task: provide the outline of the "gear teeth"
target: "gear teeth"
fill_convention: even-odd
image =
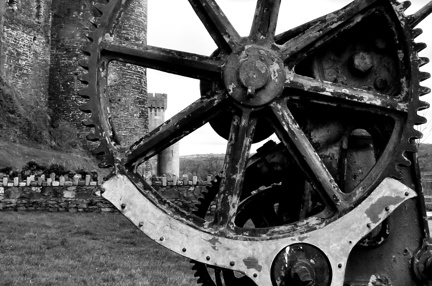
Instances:
[[[97,18],[93,18],[89,20],[89,23],[92,25],[90,26],[94,28],[92,29],[97,29],[98,27],[98,23]]]
[[[419,81],[424,81],[430,78],[431,76],[431,74],[427,72],[420,72],[419,75]]]
[[[411,5],[412,4],[411,1],[406,1],[398,3],[398,5],[400,8],[401,9],[404,11],[408,9]]]
[[[92,49],[90,44],[85,44],[87,45],[83,45],[81,49],[81,50],[85,55],[89,56],[91,55],[91,51]]]
[[[423,67],[422,66],[429,63],[429,58],[425,57],[420,57],[419,60],[419,67]]]
[[[92,133],[91,133],[87,135],[86,138],[88,140],[92,142],[100,141],[100,139],[96,134]]]
[[[88,70],[89,70],[89,68],[88,61],[84,59],[82,59],[78,61],[79,67],[80,65],[83,69]]]
[[[423,135],[420,131],[413,129],[412,132],[411,138],[414,139],[420,139],[424,136]]]
[[[85,103],[81,105],[80,108],[81,111],[87,113],[91,113],[92,109],[91,110],[91,105],[89,103]]]
[[[419,96],[423,96],[427,94],[431,93],[431,89],[428,87],[420,86],[419,91]]]
[[[399,160],[398,163],[399,166],[409,167],[411,166],[411,162],[406,156],[405,151],[404,153]]]
[[[104,13],[105,8],[106,4],[100,3],[95,3],[93,6],[97,11],[101,13],[102,16]]]
[[[407,144],[405,148],[407,149],[404,151],[408,152],[413,153],[417,152],[417,147],[414,145],[410,143],[408,144]]]
[[[425,117],[418,115],[417,116],[415,119],[415,123],[413,124],[417,125],[421,125],[427,123],[427,119]]]
[[[88,84],[89,82],[89,74],[82,74],[78,76],[78,80],[85,84]]]
[[[84,36],[88,39],[86,40],[89,40],[91,42],[95,41],[94,40],[94,36],[92,32],[88,32],[87,34],[86,32]]]
[[[415,43],[414,46],[414,50],[417,52],[419,52],[425,49],[428,46],[424,43]]]
[[[427,102],[423,101],[419,101],[418,107],[418,111],[421,111],[429,108],[430,106],[431,105]]]
[[[89,99],[91,97],[91,93],[89,88],[87,87],[85,88],[84,88],[78,91],[78,95],[79,95],[84,98]]]
[[[107,154],[107,152],[106,148],[105,148],[101,145],[99,145],[99,146],[91,151],[94,155],[103,155]]]
[[[423,33],[423,30],[420,28],[416,28],[412,30],[412,36],[413,38],[417,38],[419,36]]]
[[[89,119],[84,120],[81,122],[84,126],[92,128],[92,127],[96,127],[96,125],[93,120],[89,118]]]

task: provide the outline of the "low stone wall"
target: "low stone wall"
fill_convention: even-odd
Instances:
[[[100,196],[101,192],[99,186],[14,186],[10,187],[0,187],[0,210],[7,211],[37,211],[60,212],[117,212],[116,208],[111,203]],[[206,186],[172,186],[168,187],[154,186],[163,196],[185,210],[192,212],[196,207],[202,194],[206,190]],[[214,209],[214,205],[210,208]]]
[[[112,212],[116,211],[114,207],[100,195],[100,191],[98,187],[92,186],[69,186],[59,187],[43,186],[41,187],[4,187],[0,188],[0,210],[29,211],[69,212]]]

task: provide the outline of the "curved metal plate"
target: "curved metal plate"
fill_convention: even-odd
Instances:
[[[415,192],[395,179],[387,178],[358,206],[347,214],[323,228],[301,235],[291,236],[275,239],[269,236],[267,240],[254,241],[228,238],[216,236],[184,224],[165,213],[147,199],[143,195],[125,175],[117,174],[101,186],[105,191],[102,196],[107,199],[127,217],[132,223],[153,240],[165,247],[179,254],[200,262],[241,272],[249,277],[261,286],[271,286],[271,267],[274,259],[281,250],[290,245],[297,243],[304,243],[316,246],[326,254],[332,269],[332,286],[342,286],[349,254],[358,241],[386,219],[395,209],[405,201],[418,195]]]

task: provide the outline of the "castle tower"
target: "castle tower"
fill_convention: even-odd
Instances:
[[[78,60],[84,56],[81,51],[81,46],[86,40],[84,34],[89,28],[89,20],[92,13],[98,13],[91,7],[95,0],[52,0],[52,10],[53,18],[52,23],[51,66],[49,94],[50,107],[53,111],[53,122],[67,121],[74,124],[77,128],[82,139],[89,130],[80,123],[89,115],[83,113],[78,109],[84,100],[76,93],[83,87],[77,76],[82,72],[77,64]],[[110,107],[116,132],[123,146],[128,146],[144,135],[148,131],[146,105],[146,72],[145,68],[130,65],[120,62],[113,61],[110,65],[108,83]],[[119,22],[114,35],[116,41],[127,43],[132,39],[137,39],[141,42],[132,43],[136,45],[146,45],[147,19],[147,0],[133,2]]]
[[[46,111],[47,105],[48,83],[48,76],[50,68],[50,46],[51,12],[51,0],[7,0],[0,3],[0,31],[1,38],[0,61],[0,70],[1,76],[14,90],[19,100],[28,105],[27,111],[42,114]]]
[[[177,143],[169,147],[161,152],[157,157],[157,172],[153,165],[152,173],[159,176],[168,175],[175,175],[179,177],[180,168],[179,153],[179,141]],[[167,94],[155,93],[156,94],[149,93],[147,98],[148,100],[148,109],[149,127],[149,131],[153,130],[160,125],[165,122],[165,112],[167,108]]]

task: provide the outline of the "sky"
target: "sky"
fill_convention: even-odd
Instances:
[[[148,30],[147,41],[148,45],[205,55],[209,55],[217,48],[187,0],[148,0]],[[198,80],[147,69],[147,89],[149,93],[168,93],[168,101],[166,115],[167,119],[179,112],[200,97]],[[351,2],[350,0],[282,0],[276,33],[280,33],[321,16],[341,8]],[[180,140],[180,155],[202,154],[211,153],[219,154],[226,152],[226,140],[218,136],[208,124]],[[256,0],[218,0],[217,2],[230,21],[241,36],[245,36],[249,34],[256,3]],[[425,42],[429,46],[419,54],[432,59],[432,15],[417,26],[425,32],[415,40],[419,42]],[[432,144],[432,123],[419,128],[424,134],[423,142]],[[413,14],[431,0],[412,0],[412,5],[405,14]],[[423,114],[432,122],[432,107]],[[422,71],[432,72],[432,63],[423,67]],[[421,84],[432,88],[432,80],[430,79]],[[422,99],[432,103],[432,95],[426,95]],[[253,153],[262,143],[251,146]]]

